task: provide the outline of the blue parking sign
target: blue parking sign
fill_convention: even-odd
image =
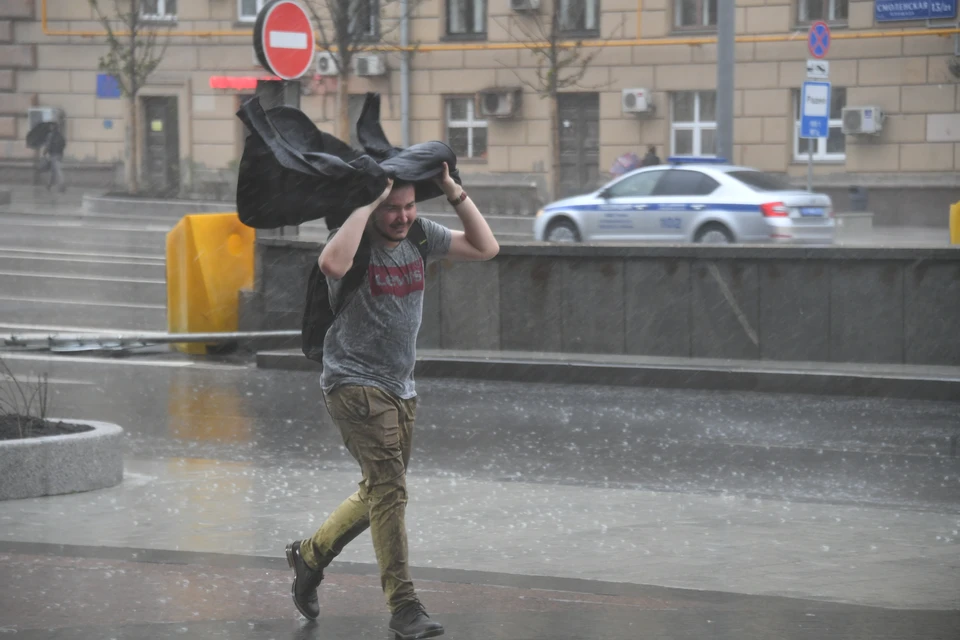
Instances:
[[[829,137],[830,98],[831,86],[829,82],[806,81],[803,85],[801,99],[801,110],[800,137],[806,139],[812,139]]]

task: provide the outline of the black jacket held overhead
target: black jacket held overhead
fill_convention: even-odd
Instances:
[[[239,220],[249,227],[265,229],[296,225],[325,217],[328,228],[339,227],[356,208],[373,202],[385,189],[388,177],[414,183],[418,203],[441,196],[444,192],[432,179],[443,175],[443,162],[448,164],[451,176],[459,185],[461,181],[456,165],[456,156],[448,144],[438,141],[416,144],[404,149],[391,146],[380,125],[380,95],[368,92],[357,126],[358,139],[363,151],[357,150],[330,134],[320,131],[305,113],[295,108],[283,106],[264,111],[256,96],[245,102],[236,114],[251,132],[246,139],[238,175],[237,202]]]

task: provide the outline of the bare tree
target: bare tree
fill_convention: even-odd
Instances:
[[[20,381],[2,358],[0,359],[0,421],[6,420],[16,424],[19,438],[27,437],[28,426],[37,421],[42,422],[46,420],[49,401],[49,382],[47,373],[37,374],[35,383],[29,380]]]
[[[125,165],[125,182],[130,193],[137,193],[139,189],[137,160],[138,148],[136,98],[140,90],[161,62],[169,42],[171,24],[165,26],[144,18],[144,10],[157,5],[156,0],[113,0],[113,13],[107,14],[101,7],[101,0],[89,0],[90,5],[107,33],[108,53],[99,59],[99,69],[115,77],[122,95],[126,100],[124,161]]]
[[[338,81],[337,134],[344,141],[350,141],[349,90],[350,79],[354,72],[354,61],[357,55],[365,51],[381,51],[392,48],[397,44],[390,41],[390,36],[399,29],[402,17],[400,0],[307,0],[306,4],[312,14],[320,35],[318,43],[321,48],[331,54],[336,66]],[[410,16],[420,0],[408,0],[407,12]]]
[[[558,197],[560,190],[560,155],[559,94],[565,89],[576,87],[587,89],[598,89],[609,86],[609,82],[596,85],[582,84],[590,65],[603,49],[603,45],[622,34],[623,22],[607,38],[591,42],[589,47],[581,39],[571,39],[570,34],[586,30],[589,0],[552,0],[544,15],[539,12],[529,12],[511,19],[523,36],[521,43],[535,56],[537,65],[535,82],[526,80],[514,70],[519,81],[544,99],[550,100],[550,116],[549,120],[551,164],[551,189],[553,197]],[[599,11],[594,19],[599,21]]]

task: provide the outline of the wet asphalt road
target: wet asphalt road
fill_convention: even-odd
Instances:
[[[957,450],[960,422],[960,404],[881,399],[823,398],[799,395],[642,389],[421,379],[413,465],[417,473],[515,481],[684,492],[721,493],[843,503],[851,502],[960,512],[960,458]],[[127,429],[130,456],[196,457],[247,462],[257,466],[291,465],[354,469],[324,408],[316,373],[256,370],[246,364],[158,366],[162,362],[147,355],[134,358],[135,364],[104,360],[89,365],[64,359],[10,360],[18,375],[47,371],[55,382],[50,413],[118,423]]]

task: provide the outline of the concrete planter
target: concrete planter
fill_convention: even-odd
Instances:
[[[0,500],[27,498],[87,491],[114,486],[120,483],[123,477],[122,442],[122,427],[108,423],[58,418],[47,418],[51,421],[60,421],[92,427],[92,431],[63,435],[0,441]]]

